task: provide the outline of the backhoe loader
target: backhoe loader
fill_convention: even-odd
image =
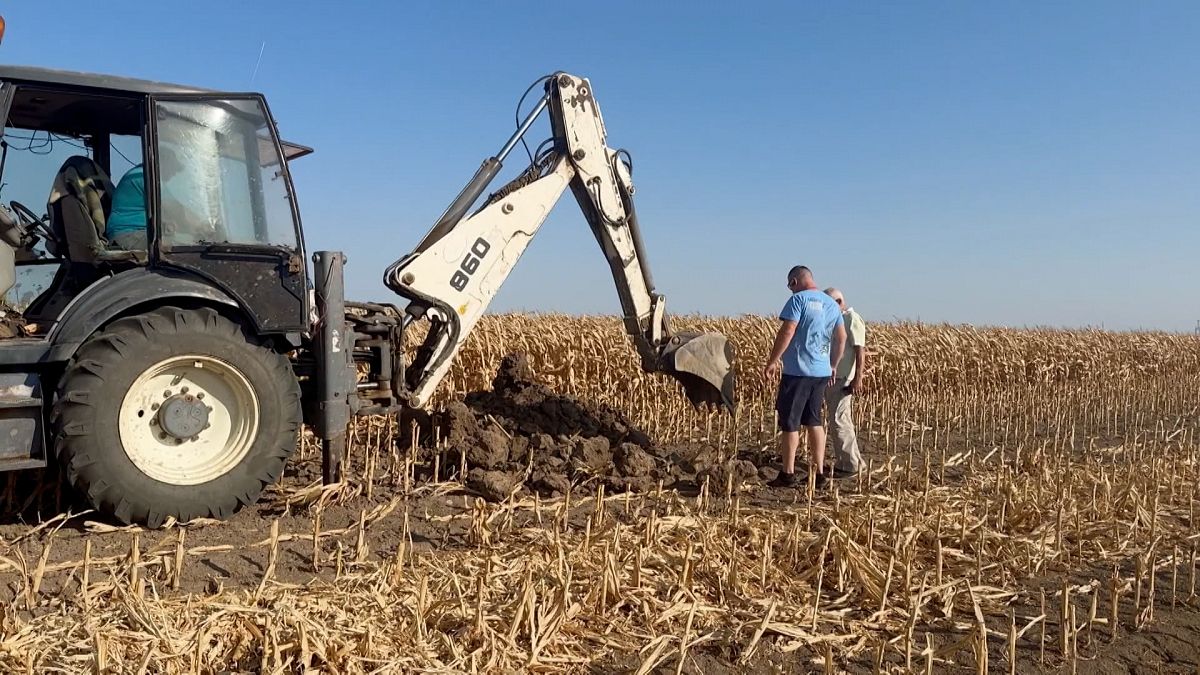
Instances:
[[[91,507],[122,522],[158,527],[169,519],[227,518],[280,478],[305,423],[323,443],[323,480],[339,482],[348,425],[356,415],[385,414],[426,406],[468,336],[560,197],[569,187],[613,274],[626,330],[645,370],[674,376],[693,405],[735,406],[732,347],[720,333],[674,333],[652,279],[634,206],[630,156],[607,146],[605,126],[589,80],[559,71],[540,79],[540,96],[496,155],[488,158],[412,251],[387,268],[382,281],[403,303],[348,302],[344,297],[342,252],[316,251],[309,266],[289,164],[313,149],[282,140],[262,94],[222,92],[122,77],[0,65],[0,113],[6,121],[0,147],[0,191],[25,197],[0,206],[0,295],[13,289],[17,278],[44,277],[44,287],[5,303],[0,327],[0,470],[31,469],[55,462]],[[518,176],[484,197],[505,161],[545,112],[552,132]],[[143,203],[122,196],[114,209],[114,195],[140,186]],[[424,334],[410,362],[404,348],[415,332]],[[111,235],[117,222],[138,225],[120,237]],[[117,167],[129,168],[116,184],[111,176]]]

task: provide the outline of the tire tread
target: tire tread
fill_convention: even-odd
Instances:
[[[86,495],[94,508],[123,522],[159,527],[169,515],[179,520],[205,514],[224,520],[241,508],[253,504],[266,486],[277,481],[294,449],[301,422],[300,390],[288,359],[248,333],[242,327],[209,308],[191,309],[165,307],[145,313],[115,320],[81,346],[60,379],[52,415],[55,431],[55,451],[71,485],[79,494]],[[283,417],[273,438],[257,440],[246,459],[227,476],[253,465],[259,466],[254,475],[237,476],[234,488],[201,504],[182,498],[171,504],[154,503],[143,494],[123,494],[107,476],[113,469],[97,459],[93,440],[96,424],[106,423],[96,418],[107,406],[103,396],[97,398],[107,379],[121,372],[128,360],[136,356],[140,343],[151,343],[187,333],[203,333],[245,342],[259,364],[265,366],[274,385],[267,384],[280,395]],[[269,461],[252,462],[255,456]]]

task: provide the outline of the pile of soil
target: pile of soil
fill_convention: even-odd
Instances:
[[[704,445],[663,447],[617,411],[558,394],[538,380],[523,353],[507,355],[500,364],[490,391],[470,393],[462,402],[453,402],[432,418],[446,443],[443,467],[458,467],[465,454],[467,487],[489,500],[503,500],[511,494],[528,490],[544,495],[563,494],[574,484],[604,484],[609,491],[643,491],[685,483],[700,484],[707,478],[713,489],[723,491],[731,478],[735,489],[760,479],[753,463],[742,460],[719,461],[716,449]]]

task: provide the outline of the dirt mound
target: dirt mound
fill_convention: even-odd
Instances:
[[[500,500],[525,488],[546,495],[565,493],[573,483],[600,483],[614,491],[648,491],[662,482],[665,487],[684,481],[708,479],[722,490],[731,475],[735,483],[758,480],[756,469],[748,462],[718,462],[715,450],[701,446],[668,448],[656,445],[648,434],[634,426],[619,412],[556,393],[537,379],[524,354],[512,354],[502,359],[490,391],[472,393],[461,402],[452,403],[434,417],[445,443],[444,467],[459,467],[465,458],[467,486],[489,500]]]

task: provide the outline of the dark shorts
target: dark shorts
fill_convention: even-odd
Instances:
[[[828,377],[791,376],[784,374],[781,378],[776,406],[779,416],[780,430],[786,432],[800,431],[802,427],[820,426],[822,422],[822,410],[825,390],[829,381]]]

